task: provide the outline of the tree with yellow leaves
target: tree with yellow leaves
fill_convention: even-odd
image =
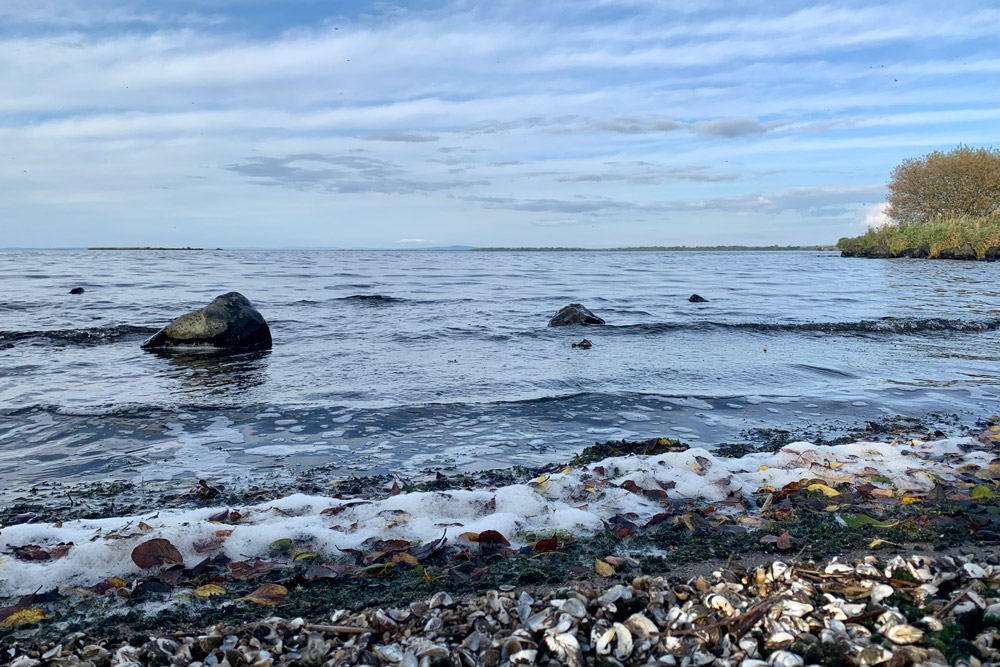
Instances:
[[[921,158],[906,160],[893,171],[888,186],[888,206],[884,211],[892,221],[904,225],[918,225],[953,218],[977,219],[988,217],[1000,211],[1000,149],[986,148],[975,149],[962,145],[947,153],[936,151]]]

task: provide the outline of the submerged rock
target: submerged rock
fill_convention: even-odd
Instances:
[[[709,301],[697,294],[692,294],[688,299],[689,302],[698,303],[704,303]]]
[[[73,287],[69,292],[69,294],[76,295],[82,294],[85,292],[84,288],[80,287]]]
[[[142,347],[146,349],[198,346],[232,349],[266,349],[271,347],[272,341],[267,323],[246,297],[236,292],[230,292],[216,298],[204,308],[182,315],[144,342]]]
[[[892,257],[892,255],[889,246],[885,245],[875,245],[864,251],[864,256],[867,258],[878,258],[883,259]]]
[[[976,261],[978,258],[976,251],[970,243],[967,242],[959,246],[943,249],[938,255],[938,259],[943,259],[969,261]]]
[[[841,257],[855,257],[857,256],[857,252],[853,250],[843,250],[841,254]]]
[[[598,325],[605,324],[604,320],[594,314],[581,304],[570,304],[559,311],[549,321],[548,326],[552,327],[557,326],[564,326],[574,324],[579,324]]]
[[[578,343],[573,343],[572,346],[574,348],[587,349],[591,349],[593,345],[588,339],[584,339]]]
[[[992,246],[987,249],[983,260],[990,262],[995,261],[1000,261],[1000,246]]]

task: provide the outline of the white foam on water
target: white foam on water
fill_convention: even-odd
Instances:
[[[645,421],[650,421],[651,418],[647,415],[639,412],[632,412],[627,411],[618,413],[620,417],[628,421],[638,422]]]
[[[61,524],[25,524],[3,527],[5,545],[75,543],[66,556],[57,560],[25,562],[11,557],[0,562],[0,596],[20,595],[64,585],[90,586],[110,576],[135,577],[144,573],[129,558],[135,546],[152,538],[165,538],[178,548],[188,567],[217,552],[237,561],[254,556],[268,557],[273,541],[287,538],[330,559],[339,558],[339,549],[357,548],[369,538],[431,540],[446,535],[452,541],[465,531],[499,530],[515,547],[525,544],[527,532],[544,533],[560,530],[582,535],[601,528],[604,521],[617,514],[634,513],[633,522],[642,523],[665,509],[660,502],[620,487],[629,479],[642,489],[667,489],[668,498],[716,502],[732,495],[750,495],[763,486],[779,487],[806,478],[857,483],[869,481],[873,470],[891,480],[895,489],[927,490],[933,487],[935,476],[947,480],[959,477],[958,467],[969,464],[990,465],[992,453],[974,450],[976,443],[969,437],[926,442],[914,441],[895,444],[864,442],[820,448],[805,442],[792,443],[776,452],[754,453],[739,459],[722,458],[703,448],[646,456],[615,457],[527,483],[491,488],[402,494],[366,501],[297,494],[257,505],[236,507],[243,516],[235,526],[209,522],[209,518],[225,508],[167,509],[136,516],[68,521]],[[213,553],[199,553],[194,545],[214,541],[219,530],[232,530]],[[480,456],[490,453],[488,446],[470,452],[464,448],[450,448],[447,453]],[[153,528],[146,533],[136,529],[141,520]],[[124,539],[104,539],[114,533],[127,535]]]
[[[333,450],[335,447],[319,444],[301,445],[267,445],[244,450],[245,454],[272,456],[284,456],[313,453]]]
[[[243,444],[245,440],[243,433],[231,427],[233,422],[226,417],[221,416],[212,419],[208,425],[200,432],[192,432],[185,429],[191,428],[191,424],[167,423],[168,435],[175,438],[174,444],[179,446],[168,459],[158,461],[143,468],[141,475],[144,479],[155,480],[169,479],[182,474],[193,474],[202,475],[225,471],[230,454],[219,445],[226,444]],[[164,443],[167,447],[172,443]]]

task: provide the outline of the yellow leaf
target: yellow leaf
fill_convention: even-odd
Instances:
[[[293,551],[291,558],[292,561],[303,561],[310,560],[316,557],[315,553],[300,551]]]
[[[872,495],[881,497],[885,497],[889,498],[894,497],[893,491],[889,489],[880,489],[876,488],[871,491]]]
[[[548,483],[548,477],[545,475],[541,475],[529,484],[534,488],[535,491],[543,491],[547,489]]]
[[[839,468],[843,466],[845,464],[842,462],[830,462],[827,467],[834,468]]]
[[[25,609],[15,612],[0,622],[0,626],[7,628],[13,628],[18,626],[38,623],[45,618],[44,610],[32,608],[30,609]]]
[[[830,512],[832,512],[837,510],[841,507],[838,505],[830,505],[826,507],[825,506],[824,510]]]
[[[107,583],[111,584],[114,588],[118,589],[127,587],[128,583],[123,579],[116,577],[110,577],[106,579]]]
[[[561,472],[561,474],[568,474],[572,472],[573,468],[571,467],[565,467]]]
[[[770,469],[770,467],[766,465],[760,465],[758,469],[758,473],[759,472],[765,471]]]
[[[901,499],[901,503],[905,505],[906,504],[911,504],[919,502],[921,498],[906,496]]]
[[[411,554],[404,552],[400,552],[393,555],[392,561],[396,563],[402,562],[415,567],[419,565],[418,559]]]
[[[269,606],[273,606],[283,601],[288,594],[288,590],[283,586],[276,584],[269,583],[264,584],[254,591],[246,596],[245,599],[260,605]]]
[[[612,577],[615,573],[614,568],[608,563],[600,559],[595,559],[595,572],[602,577]]]
[[[474,532],[464,532],[459,535],[459,537],[471,542],[478,542],[479,534]]]
[[[829,497],[840,495],[840,492],[824,484],[815,483],[808,486],[806,490],[813,491],[821,491],[825,495]]]
[[[149,532],[153,530],[152,526],[149,525],[144,522],[140,521],[138,525],[139,530],[142,532]]]
[[[225,594],[226,592],[224,588],[215,584],[206,584],[195,589],[192,593],[195,597],[204,598],[212,597]]]

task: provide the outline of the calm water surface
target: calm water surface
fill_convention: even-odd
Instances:
[[[732,441],[751,428],[848,428],[885,415],[957,414],[964,424],[1000,409],[1000,264],[895,260],[853,260],[818,252],[724,253],[530,253],[305,251],[2,251],[0,260],[0,485],[10,489],[46,480],[155,479],[263,474],[292,465],[332,464],[348,474],[392,470],[408,473],[551,460],[599,439],[666,435],[708,445]],[[141,341],[173,318],[233,289],[251,299],[270,324],[275,347],[268,353],[229,356],[187,355],[160,356],[140,350]],[[609,322],[605,327],[547,328],[548,317],[569,302],[581,302]],[[585,335],[595,346],[587,352],[570,348]],[[686,301],[695,292],[710,300],[702,305]]]

